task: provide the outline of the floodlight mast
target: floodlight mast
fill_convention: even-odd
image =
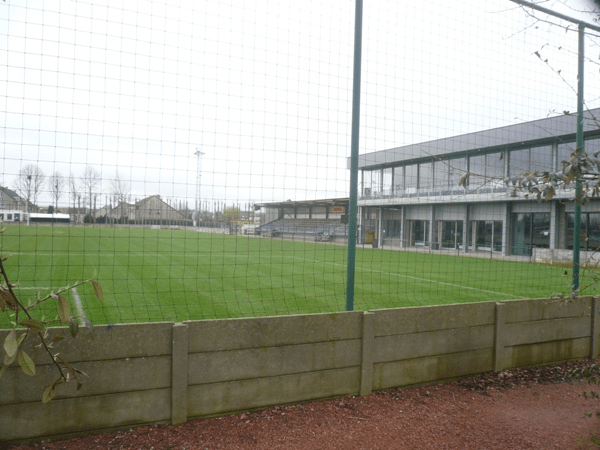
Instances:
[[[360,94],[361,72],[362,44],[362,32],[363,0],[356,0],[355,15],[354,54],[353,77],[352,118],[351,141],[350,185],[349,192],[348,231],[348,257],[347,272],[346,295],[346,311],[354,311],[355,256],[356,252],[357,216],[357,203],[358,195],[357,191],[358,179],[359,136],[360,120]]]
[[[513,2],[578,25],[578,74],[577,97],[577,118],[576,151],[582,154],[584,150],[583,129],[584,77],[584,39],[585,27],[600,33],[600,27],[594,25],[586,22],[551,10],[530,2],[522,0],[510,0]],[[572,295],[577,296],[580,285],[579,279],[580,267],[580,248],[581,206],[575,201],[573,249],[572,288]],[[581,179],[576,180],[576,199],[580,198],[581,190]]]
[[[201,185],[202,163],[202,157],[204,154],[197,146],[194,154],[195,154],[197,158],[197,168],[196,191],[196,205],[195,212],[196,220],[194,225],[200,228],[200,220],[201,198]]]

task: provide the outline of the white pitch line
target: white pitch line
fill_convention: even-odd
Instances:
[[[85,317],[84,311],[78,294],[75,287],[71,289],[73,296],[75,300],[76,307],[78,315],[83,318]]]
[[[356,266],[356,270],[357,269],[369,272],[377,273],[385,275],[391,275],[415,280],[422,281],[461,288],[463,289],[467,289],[507,296],[514,298],[526,299],[526,297],[518,296],[513,296],[513,294],[509,294],[485,289],[445,282],[439,281],[396,273],[387,272],[364,268]],[[302,261],[310,261],[323,264],[331,264],[337,266],[346,267],[346,265],[337,263],[326,262],[315,260],[308,260],[297,257],[284,255],[281,257],[284,257],[301,260]]]

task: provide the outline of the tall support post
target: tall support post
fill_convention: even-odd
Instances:
[[[349,201],[348,254],[346,296],[346,310],[351,312],[354,308],[354,292],[355,270],[356,241],[357,227],[357,208],[359,137],[360,113],[360,93],[361,71],[362,29],[363,0],[356,0],[355,19],[354,53],[353,86],[352,126],[351,137],[350,191]]]
[[[197,169],[196,192],[196,206],[195,210],[196,216],[196,221],[195,225],[200,228],[200,220],[201,198],[201,185],[202,163],[202,157],[204,154],[198,147],[193,155],[197,155]]]
[[[581,22],[578,26],[578,75],[577,98],[577,122],[576,145],[576,151],[581,154],[584,151],[583,130],[583,114],[584,92],[584,38],[585,26]],[[581,207],[580,203],[581,191],[581,182],[578,178],[576,181],[576,196],[574,220],[573,263],[573,271],[572,292],[573,296],[578,294],[579,286],[580,258],[580,241],[581,219]]]

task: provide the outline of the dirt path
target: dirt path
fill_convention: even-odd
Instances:
[[[595,442],[596,433],[600,437],[600,418],[584,418],[585,413],[600,410],[600,399],[585,399],[580,393],[591,388],[586,384],[571,384],[564,381],[565,370],[576,364],[570,363],[565,365],[491,374],[443,385],[385,391],[366,397],[352,397],[281,407],[220,418],[191,421],[179,426],[161,425],[62,441],[37,443],[14,449],[150,449],[159,450],[234,449],[404,449],[410,450],[449,449],[588,449],[600,447]],[[597,363],[589,360],[577,365]]]

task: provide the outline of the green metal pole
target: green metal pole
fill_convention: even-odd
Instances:
[[[577,98],[577,123],[576,146],[576,151],[581,154],[584,151],[583,130],[583,113],[584,91],[584,36],[585,26],[581,22],[578,26],[578,75]],[[577,295],[579,290],[580,254],[581,228],[581,207],[577,200],[575,204],[574,230],[573,247],[573,271],[572,294]],[[576,180],[576,199],[578,200],[581,194],[581,180]]]
[[[362,22],[363,0],[356,0],[355,21],[354,54],[352,116],[351,145],[350,182],[350,189],[348,219],[348,253],[347,274],[346,297],[346,311],[353,311],[354,307],[355,258],[356,253],[357,209],[358,172],[359,138],[360,110],[361,55],[362,45]]]

